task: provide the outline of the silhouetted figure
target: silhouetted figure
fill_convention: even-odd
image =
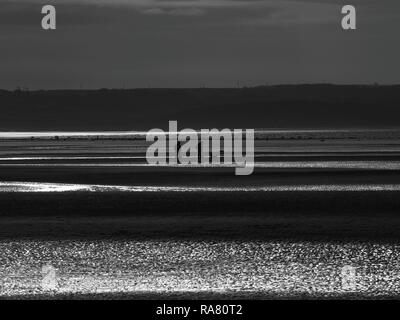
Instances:
[[[202,147],[201,141],[200,141],[197,146],[198,154],[198,164],[202,164],[202,151],[201,147]]]
[[[197,156],[198,160],[198,164],[211,164],[212,158],[212,150],[211,147],[208,154],[208,158],[206,161],[202,161],[206,159],[202,159],[202,143],[200,140],[197,145],[197,150],[198,154]],[[182,144],[179,140],[177,143],[177,163],[180,164],[179,153],[182,146]]]
[[[177,163],[180,164],[180,162],[179,153],[182,146],[181,142],[178,140],[177,143],[177,148],[176,153],[177,159]]]
[[[212,160],[212,148],[209,148],[208,156],[206,153],[204,160],[202,157],[202,142],[201,140],[198,144],[198,163],[201,164],[211,164]]]

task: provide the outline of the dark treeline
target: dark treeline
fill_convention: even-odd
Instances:
[[[158,127],[166,130],[169,120],[177,120],[179,126],[193,128],[290,128],[294,129],[307,128],[389,128],[400,127],[400,86],[358,85],[280,85],[230,89],[138,89],[122,90],[118,89],[33,91],[21,90],[10,91],[0,90],[0,131],[71,130],[145,130]]]

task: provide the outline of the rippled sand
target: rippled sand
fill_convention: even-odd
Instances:
[[[398,295],[400,290],[400,245],[349,243],[270,242],[152,241],[1,241],[0,246],[0,259],[1,297],[18,297],[36,294],[45,294],[50,297],[70,294],[95,296],[103,294],[107,296],[158,293],[166,297],[175,293],[199,295],[209,292],[225,294],[231,297],[337,297],[351,295],[358,297],[381,297]],[[56,268],[57,287],[55,291],[43,291],[41,269],[44,264],[50,264]],[[355,277],[351,288],[343,285],[344,277],[342,269],[345,265],[355,268]]]

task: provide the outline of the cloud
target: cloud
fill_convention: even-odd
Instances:
[[[106,24],[113,20],[118,24],[128,16],[137,13],[148,16],[210,16],[203,21],[208,22],[214,17],[213,23],[224,24],[224,22],[230,24],[233,20],[239,22],[243,20],[251,20],[254,16],[258,19],[269,19],[271,11],[285,11],[288,7],[288,0],[276,1],[278,0],[53,0],[52,3],[56,6],[58,14],[62,15],[64,23],[76,21],[77,25],[84,24],[88,24],[100,22]],[[43,4],[42,0],[4,0],[0,5],[0,25],[29,25],[37,23],[37,14]],[[124,21],[129,24],[128,18]],[[87,15],[87,20],[83,17]],[[119,14],[121,18],[117,18]]]
[[[207,12],[203,9],[197,8],[175,8],[169,9],[161,8],[157,7],[159,8],[154,8],[146,9],[142,10],[141,13],[151,15],[164,15],[183,16],[197,16],[205,14]]]
[[[162,21],[163,17],[180,17],[202,16],[203,18],[197,22],[205,24],[219,25],[228,24],[242,19],[245,17],[251,18],[254,14],[258,16],[265,14],[266,17],[271,9],[265,5],[265,1],[258,0],[147,0],[54,0],[51,2],[56,6],[59,24],[65,27],[77,25],[78,26],[84,25],[99,24],[105,25],[112,24],[126,25],[127,26],[138,23],[131,20],[135,19],[138,20],[138,15],[142,15],[148,19],[158,19]],[[0,3],[0,25],[20,27],[38,25],[38,16],[43,3],[41,0],[5,0]],[[257,6],[262,3],[265,8],[260,11]],[[175,18],[176,22],[180,22]],[[184,19],[189,23],[188,19]]]
[[[140,8],[153,8],[151,7],[172,8],[177,7],[196,8],[229,7],[250,6],[255,4],[272,3],[275,1],[267,0],[53,0],[51,4],[58,5],[62,5],[67,4],[72,5],[81,4],[85,4],[101,6],[128,6]],[[4,3],[30,3],[43,5],[43,0],[5,0]]]
[[[345,4],[345,0],[53,0],[52,4],[56,5],[59,21],[64,27],[88,25],[123,25],[127,27],[141,23],[145,25],[149,24],[138,16],[142,16],[152,23],[167,23],[174,19],[174,24],[179,25],[183,23],[190,25],[197,24],[203,26],[263,26],[272,25],[276,26],[330,24],[340,19],[340,5]],[[43,0],[0,0],[0,25],[20,27],[38,25],[38,13],[43,4]],[[386,0],[385,4],[372,0],[353,0],[353,4],[359,7],[361,13],[360,17],[366,21],[374,21],[397,18],[400,14],[398,0]],[[199,17],[192,21],[186,17]]]
[[[343,33],[340,27],[340,6],[347,0],[51,0],[57,9],[57,32],[45,32],[40,28],[41,8],[46,1],[40,0],[0,0],[0,60],[2,64],[0,87],[14,87],[23,84],[33,87],[77,87],[81,83],[94,87],[118,87],[124,83],[128,86],[195,86],[205,83],[216,86],[233,84],[237,79],[247,83],[282,82],[347,82],[365,80],[384,82],[398,80],[398,59],[400,48],[396,39],[399,28],[400,0],[352,0],[357,7],[360,26],[357,32]]]

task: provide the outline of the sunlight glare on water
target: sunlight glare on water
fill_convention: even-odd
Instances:
[[[42,265],[52,265],[57,271],[57,293],[78,293],[85,294],[106,293],[207,292],[247,292],[248,294],[301,295],[307,294],[319,296],[339,295],[347,292],[342,286],[341,274],[343,266],[352,266],[355,271],[355,284],[354,293],[367,296],[371,295],[400,294],[400,249],[399,245],[344,243],[269,242],[155,241],[65,241],[0,241],[0,249],[2,253],[0,257],[0,296],[10,296],[43,293],[40,286]]]
[[[286,185],[247,187],[198,187],[158,186],[129,186],[107,185],[75,184],[53,183],[25,182],[0,182],[0,192],[25,192],[29,193],[52,192],[348,192],[373,191],[377,192],[390,191],[400,191],[400,184],[331,184],[325,185],[326,184]]]

